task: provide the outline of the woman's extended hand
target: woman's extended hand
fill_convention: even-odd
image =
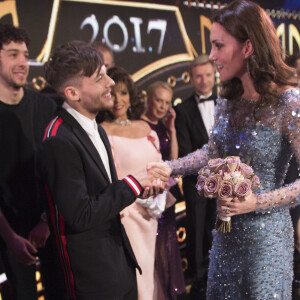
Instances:
[[[148,174],[154,176],[155,179],[159,179],[163,181],[163,182],[167,182],[168,181],[172,171],[170,167],[166,163],[161,161],[162,162],[152,162],[147,164],[146,169]]]
[[[170,175],[172,171],[170,167],[166,163],[161,161],[162,162],[152,162],[147,164],[146,168],[142,169],[137,173],[133,175],[137,179],[144,189],[143,195],[141,195],[141,198],[146,198],[152,196],[156,196],[164,191],[166,183],[169,179]]]

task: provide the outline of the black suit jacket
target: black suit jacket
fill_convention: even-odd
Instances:
[[[186,220],[187,238],[187,254],[189,269],[189,273],[196,282],[196,287],[201,281],[205,282],[208,268],[208,250],[210,249],[212,240],[211,231],[213,229],[216,212],[215,201],[205,198],[199,195],[195,187],[197,180],[196,174],[183,177],[183,188],[186,205],[186,212],[187,216]],[[208,142],[209,138],[200,112],[194,94],[181,104],[175,107],[176,111],[176,116],[175,123],[179,147],[179,156],[182,157],[198,149],[200,149]],[[214,100],[218,98],[213,94],[210,98]]]
[[[182,157],[200,148],[208,142],[208,135],[201,115],[195,99],[194,94],[182,103],[175,107],[176,112],[176,116],[175,123],[179,148],[179,156]],[[214,94],[210,97],[215,100],[217,98]]]
[[[57,117],[49,124],[41,147],[38,152],[37,159],[37,164],[40,175],[46,187],[48,207],[48,217],[50,221],[52,232],[56,242],[58,253],[65,276],[66,287],[70,298],[83,299],[107,299],[119,296],[128,292],[135,285],[135,267],[139,268],[128,239],[120,220],[119,212],[135,201],[136,197],[135,193],[125,180],[118,180],[108,140],[104,130],[99,125],[99,132],[108,154],[112,179],[111,184],[100,157],[96,149],[87,134],[75,119],[61,107],[57,113]]]
[[[176,115],[175,124],[177,137],[178,141],[179,151],[179,157],[183,157],[192,152],[202,148],[208,141],[209,139],[204,123],[195,98],[194,94],[180,104],[175,107]],[[197,176],[193,175],[183,177],[183,185],[184,193],[188,194],[185,190],[195,186],[197,180]],[[216,96],[212,94],[211,98],[215,100]]]

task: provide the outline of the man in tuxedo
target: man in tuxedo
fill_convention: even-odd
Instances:
[[[161,192],[171,171],[159,164],[150,170],[142,170],[138,174],[125,176],[122,180],[118,180],[108,139],[102,127],[96,124],[95,118],[98,112],[113,107],[111,88],[115,83],[106,73],[106,69],[101,55],[96,49],[82,42],[74,41],[58,46],[45,66],[45,75],[48,82],[64,100],[63,106],[56,111],[56,116],[49,124],[46,130],[43,142],[37,156],[37,166],[47,194],[47,213],[52,232],[57,244],[57,250],[65,276],[65,283],[68,293],[68,299],[90,300],[95,299],[137,299],[135,268],[139,268],[125,231],[120,221],[120,211],[135,201],[137,197],[144,197]]]
[[[215,66],[209,59],[207,55],[202,55],[195,58],[190,65],[190,79],[194,89],[194,94],[177,106],[175,107],[176,111],[176,117],[175,121],[177,136],[179,147],[179,156],[182,157],[200,148],[208,142],[210,131],[214,123],[214,111],[215,101],[217,97],[213,90],[215,82]],[[188,266],[188,273],[192,280],[192,286],[190,295],[192,299],[205,299],[205,295],[208,265],[208,252],[211,246],[212,238],[211,231],[214,225],[216,210],[215,200],[207,199],[198,195],[195,185],[197,180],[197,176],[191,175],[183,177],[183,189],[186,206],[187,252]]]

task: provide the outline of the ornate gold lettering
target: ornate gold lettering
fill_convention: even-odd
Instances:
[[[0,18],[1,18],[6,15],[11,14],[12,16],[13,24],[15,27],[19,27],[18,14],[17,16],[16,1],[14,0],[10,0],[12,1],[8,1],[0,2]]]
[[[283,59],[285,59],[286,53],[286,48],[285,31],[285,24],[283,23],[281,23],[277,28],[276,32],[279,39],[280,37],[281,39],[281,43],[282,53]]]
[[[206,50],[205,33],[205,28],[207,28],[210,32],[211,28],[211,24],[212,26],[210,19],[202,15],[200,15],[200,29],[201,35],[202,53],[205,54],[206,54]]]
[[[50,22],[48,32],[47,38],[42,49],[40,53],[37,57],[36,59],[37,61],[46,62],[49,58],[51,51],[53,41],[55,30],[60,3],[60,0],[54,0],[52,10]]]
[[[294,49],[293,44],[294,40],[296,41],[299,49],[300,49],[300,35],[298,30],[295,25],[291,24],[289,26],[289,53],[291,56],[294,52]]]

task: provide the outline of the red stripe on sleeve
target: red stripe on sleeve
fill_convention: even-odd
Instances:
[[[64,226],[64,221],[61,215],[59,219],[62,224],[58,229],[55,207],[48,187],[46,184],[45,188],[47,196],[49,206],[50,214],[50,219],[52,226],[54,230],[56,244],[58,252],[59,259],[64,273],[65,284],[67,288],[67,292],[70,298],[76,300],[75,292],[75,288],[73,275],[70,267],[70,263],[68,254],[66,250],[66,244]],[[63,238],[61,234],[59,230],[63,230]]]
[[[70,285],[72,289],[71,288],[72,295],[72,299],[76,299],[75,292],[75,287],[73,273],[72,273],[70,261],[69,256],[67,250],[67,246],[65,234],[65,229],[64,220],[60,213],[59,217],[60,219],[60,228],[61,240],[63,248],[64,256],[69,276]]]
[[[48,131],[52,123],[55,119],[55,118],[51,120],[48,125],[46,129],[44,134],[43,141],[46,139]]]
[[[137,197],[138,196],[142,193],[142,189],[143,190],[141,186],[138,182],[133,176],[129,175],[127,176],[123,179],[131,188]]]
[[[51,132],[51,136],[55,136],[59,127],[63,121],[60,117],[55,123]]]

